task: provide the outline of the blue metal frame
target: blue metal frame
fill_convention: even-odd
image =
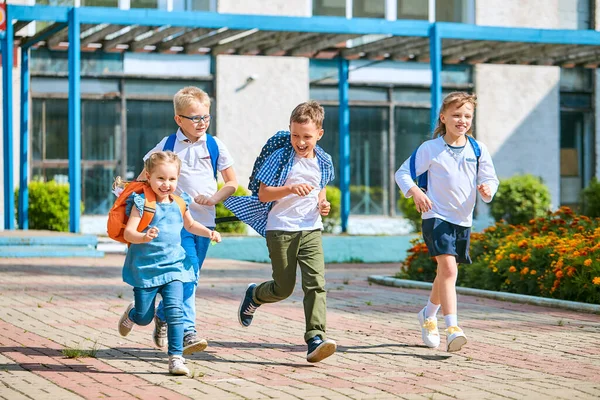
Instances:
[[[15,210],[14,198],[13,161],[13,74],[13,53],[14,49],[13,42],[13,27],[11,21],[13,17],[9,6],[6,11],[6,19],[7,21],[5,34],[2,40],[2,67],[3,89],[3,146],[4,168],[4,229],[11,230],[15,228],[14,220]]]
[[[441,46],[442,46],[440,34],[437,24],[433,23],[430,28],[430,33],[429,37],[430,45],[430,66],[432,74],[432,81],[430,89],[431,95],[430,123],[432,135],[437,123],[439,116],[439,112],[442,100],[442,92],[441,73],[442,65]]]
[[[343,58],[339,58],[338,63],[339,82],[338,80],[339,95],[339,164],[341,200],[341,226],[342,232],[346,233],[350,211],[350,138],[349,125],[350,121],[349,100],[349,61]]]
[[[28,158],[29,136],[29,84],[30,86],[29,59],[30,57],[29,48],[22,47],[21,50],[21,71],[20,75],[21,79],[20,102],[20,172],[19,187],[18,210],[18,225],[20,229],[28,229],[28,171],[29,167]]]
[[[81,61],[80,46],[80,21],[79,16],[80,8],[73,8],[68,12],[69,23],[68,32],[69,44],[68,53],[69,75],[68,122],[69,127],[68,132],[68,137],[70,204],[69,223],[71,232],[78,233],[80,229],[81,199],[81,104],[80,81],[80,65]]]

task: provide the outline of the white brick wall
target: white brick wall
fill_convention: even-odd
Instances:
[[[308,62],[306,58],[233,56],[222,55],[217,57],[216,82],[218,124],[217,134],[228,146],[235,160],[235,169],[241,186],[247,187],[250,173],[255,159],[266,140],[277,131],[288,128],[290,114],[295,106],[309,98],[309,78]],[[298,16],[308,16],[309,0],[220,0],[218,6],[220,13],[237,13]],[[246,79],[252,75],[257,78],[246,85]]]

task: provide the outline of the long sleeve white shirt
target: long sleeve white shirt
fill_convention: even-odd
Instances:
[[[455,159],[452,154],[452,150],[447,147],[442,137],[426,141],[417,150],[415,161],[416,176],[428,171],[428,184],[427,195],[432,203],[432,209],[422,214],[422,219],[438,218],[454,224],[466,227],[472,227],[472,218],[477,196],[477,185],[485,183],[491,188],[492,199],[498,188],[499,183],[491,157],[486,146],[478,141],[481,152],[478,172],[477,168],[477,161],[473,147],[467,142],[464,149]],[[403,193],[407,198],[407,192],[416,185],[410,175],[410,157],[402,165],[395,174],[395,180]]]

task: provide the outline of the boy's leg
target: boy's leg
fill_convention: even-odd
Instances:
[[[184,365],[185,361],[182,356],[183,352],[183,308],[182,310],[183,285],[181,281],[171,281],[161,287],[161,294],[163,298],[163,305],[168,327],[168,344],[169,366],[169,373],[176,375],[189,375],[189,369]]]
[[[254,292],[254,299],[258,304],[278,302],[287,298],[292,294],[295,286],[296,278],[296,272],[298,260],[298,253],[303,232],[268,231],[266,239],[272,266],[272,280],[264,282],[257,286]]]
[[[312,362],[318,362],[334,354],[337,346],[336,342],[326,337],[326,295],[324,275],[325,271],[324,258],[322,247],[321,230],[303,232],[298,255],[298,262],[300,266],[302,278],[302,286],[304,293],[304,306],[306,326],[305,340],[308,346],[307,361]]]
[[[242,326],[247,327],[252,323],[253,315],[257,308],[264,303],[272,303],[280,301],[290,296],[293,292],[296,279],[296,270],[298,249],[302,232],[267,231],[266,239],[272,266],[272,280],[264,282],[259,285],[252,283],[246,289],[238,310],[238,320]]]
[[[300,266],[302,281],[302,286],[304,293],[304,307],[306,327],[305,342],[317,335],[321,336],[322,340],[326,339],[326,300],[325,279],[324,275],[325,271],[324,258],[322,246],[321,230],[304,231],[298,254],[298,262]]]

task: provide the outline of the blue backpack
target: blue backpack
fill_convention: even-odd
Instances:
[[[427,171],[418,176],[416,174],[416,168],[415,163],[416,155],[418,148],[411,154],[409,164],[411,177],[416,183],[419,188],[425,192],[427,192],[428,179],[428,175]],[[474,138],[467,135],[468,140],[473,148],[476,158],[477,162],[476,167],[478,172],[479,160],[481,154],[481,150],[478,144]]]
[[[219,149],[215,139],[210,134],[206,133],[208,150],[210,157],[214,175],[215,181],[217,178],[217,165],[219,154]],[[163,147],[163,151],[173,151],[176,140],[176,133],[172,133],[167,139]]]

